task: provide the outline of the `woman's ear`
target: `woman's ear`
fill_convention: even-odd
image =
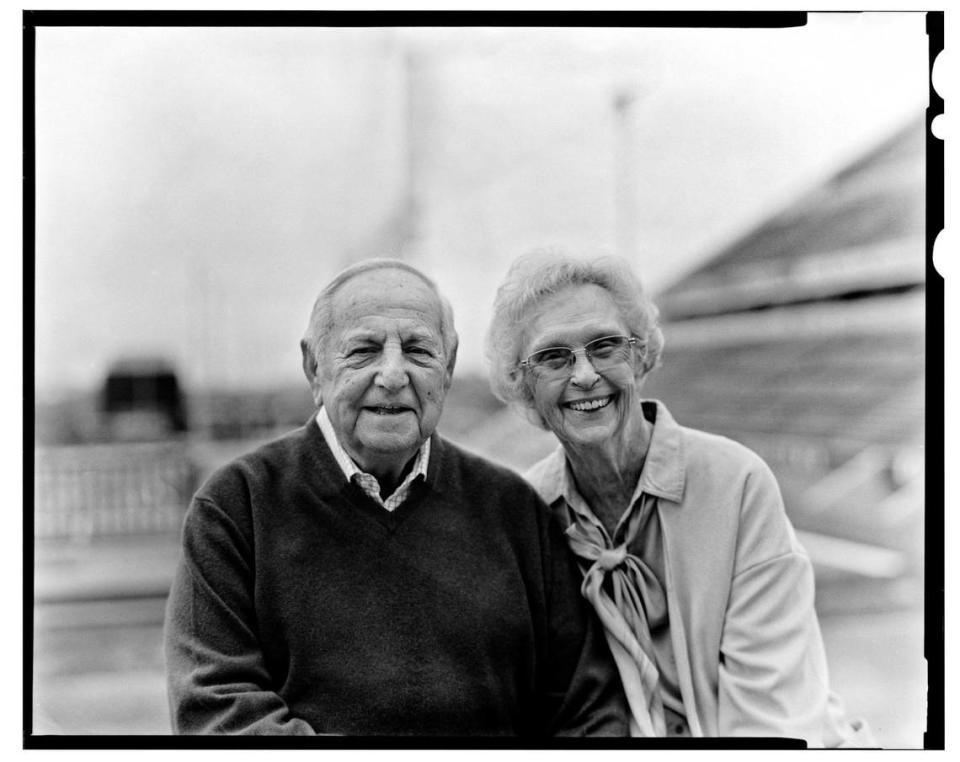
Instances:
[[[641,362],[636,364],[636,367],[634,371],[635,383],[637,389],[639,390],[643,385],[651,369],[652,368],[647,368],[645,364]]]

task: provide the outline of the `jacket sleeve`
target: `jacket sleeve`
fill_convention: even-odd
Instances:
[[[280,696],[274,690],[258,639],[253,598],[253,566],[251,542],[237,526],[214,502],[203,498],[194,498],[184,522],[182,554],[167,603],[164,634],[169,704],[174,734],[195,734],[316,735],[306,721],[293,716]]]
[[[775,478],[764,463],[758,462],[745,479],[734,571],[721,642],[718,694],[718,731],[721,736],[773,736],[805,739],[809,746],[839,746],[857,743],[858,730],[845,719],[838,700],[830,694],[825,652],[814,606],[814,578],[810,560],[798,542],[787,518]]]
[[[544,700],[546,733],[555,736],[594,736],[625,737],[629,735],[629,711],[625,694],[601,626],[594,613],[580,593],[581,575],[556,521],[550,518],[546,546],[548,578],[548,629],[547,658],[545,666],[546,693]]]

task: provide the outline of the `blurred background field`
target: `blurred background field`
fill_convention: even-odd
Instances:
[[[645,394],[664,400],[680,423],[733,437],[762,454],[778,477],[789,515],[814,562],[819,610],[834,688],[888,748],[918,748],[925,728],[927,675],[924,657],[924,520],[939,521],[939,506],[925,504],[924,455],[925,385],[925,39],[922,13],[817,17],[803,30],[276,30],[38,29],[36,383],[34,475],[33,732],[39,734],[168,734],[160,626],[185,508],[197,484],[224,461],[308,420],[313,405],[298,369],[297,343],[317,289],[344,264],[372,254],[398,254],[436,277],[454,305],[462,341],[459,366],[440,425],[442,434],[518,471],[553,449],[553,440],[490,396],[479,345],[494,289],[514,254],[534,242],[613,250],[631,259],[661,308],[666,342],[663,364],[649,379]]]

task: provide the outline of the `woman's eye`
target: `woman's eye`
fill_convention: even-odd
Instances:
[[[552,366],[558,366],[566,363],[569,351],[561,348],[544,350],[536,354],[534,359],[536,363],[545,364]]]
[[[625,344],[622,338],[616,337],[611,337],[594,341],[587,345],[587,349],[590,355],[597,357],[604,358],[610,357]]]

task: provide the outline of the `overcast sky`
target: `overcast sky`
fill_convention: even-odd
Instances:
[[[525,245],[559,240],[586,246],[616,246],[615,209],[610,200],[617,146],[604,110],[614,87],[622,87],[637,96],[632,125],[639,246],[635,263],[648,287],[657,291],[830,172],[924,110],[927,90],[926,39],[923,14],[844,14],[817,18],[797,30],[409,30],[61,28],[37,29],[37,384],[40,389],[97,385],[111,360],[123,354],[160,353],[175,361],[188,383],[248,385],[298,382],[297,343],[317,289],[355,253],[366,253],[403,193],[406,178],[397,61],[414,48],[428,61],[422,99],[428,237],[423,262],[446,290],[458,314],[463,369],[480,369],[480,344],[494,287],[514,255]]]

